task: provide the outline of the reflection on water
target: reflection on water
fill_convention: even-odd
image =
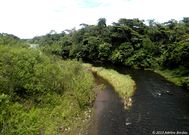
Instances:
[[[133,107],[128,111],[123,110],[123,104],[120,99],[111,86],[100,78],[96,76],[97,81],[106,84],[105,90],[98,94],[95,102],[96,116],[95,128],[89,129],[89,134],[94,135],[96,134],[101,135],[151,135],[153,131],[184,131],[189,134],[189,94],[185,92],[182,88],[178,87],[171,83],[167,81],[162,77],[150,71],[130,70],[120,69],[117,68],[115,69],[121,73],[130,74],[135,81],[137,86],[136,92],[132,99],[133,99]]]
[[[123,103],[121,99],[118,95],[113,89],[113,87],[104,80],[101,78],[97,76],[95,76],[96,80],[98,84],[105,84],[106,86],[104,90],[99,92],[97,95],[97,97],[94,105],[95,109],[95,122],[92,124],[94,124],[90,130],[89,129],[89,134],[92,135],[112,135],[121,134],[122,132],[121,127],[123,130],[125,126],[124,124],[125,120],[124,111],[123,107],[124,109]]]

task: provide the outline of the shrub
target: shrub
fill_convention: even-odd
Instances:
[[[29,96],[46,93],[52,91],[59,92],[63,92],[63,76],[61,76],[62,70],[60,65],[56,64],[53,63],[50,59],[50,58],[44,55],[39,51],[30,49],[21,48],[17,48],[1,47],[0,50],[0,76],[1,80],[0,83],[2,87],[0,91],[10,95],[13,95],[21,97]]]
[[[75,61],[65,61],[61,60],[56,57],[48,56],[39,51],[35,49],[18,48],[14,48],[5,46],[0,46],[0,111],[0,133],[4,135],[7,134],[13,135],[15,134],[19,135],[28,134],[43,134],[47,135],[56,134],[61,134],[63,133],[62,129],[74,126],[76,122],[78,125],[82,120],[79,123],[76,118],[80,116],[82,112],[88,108],[92,103],[95,97],[95,94],[93,90],[93,78],[91,73],[85,71],[79,62]]]

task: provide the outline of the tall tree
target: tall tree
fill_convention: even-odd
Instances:
[[[99,18],[98,21],[98,25],[97,23],[98,27],[106,27],[106,19],[104,18]]]

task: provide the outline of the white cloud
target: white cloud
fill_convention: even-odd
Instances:
[[[82,23],[95,24],[100,17],[105,17],[109,24],[116,21],[120,18],[131,18],[150,19],[154,18],[158,21],[166,21],[171,18],[178,19],[183,19],[181,18],[188,15],[189,11],[188,4],[188,0],[115,0],[53,0],[0,0],[0,15],[1,19],[0,24],[0,32],[12,33],[22,38],[30,38],[36,35],[46,34],[48,32],[53,29],[59,32],[65,29],[70,29],[78,26]]]

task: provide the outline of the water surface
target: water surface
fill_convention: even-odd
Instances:
[[[98,94],[94,105],[96,112],[95,117],[96,121],[94,122],[92,128],[88,130],[90,135],[150,135],[155,132],[160,131],[159,133],[167,132],[171,132],[176,133],[177,131],[189,134],[189,95],[186,91],[179,87],[169,82],[159,75],[150,71],[136,70],[128,70],[119,68],[118,71],[124,74],[130,74],[135,81],[137,86],[136,92],[134,96],[132,97],[133,101],[133,106],[128,110],[124,110],[122,101],[119,97],[115,92],[111,85],[104,81],[100,78],[96,76],[97,81],[105,84],[106,85],[105,90]]]

